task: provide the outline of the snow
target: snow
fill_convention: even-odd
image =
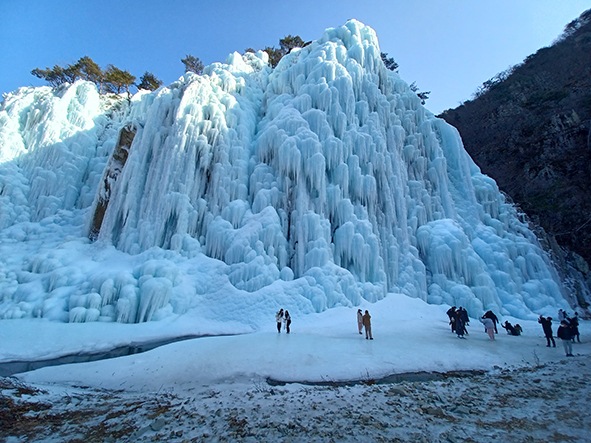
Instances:
[[[563,356],[563,348],[546,348],[541,326],[535,321],[525,321],[509,317],[500,317],[501,322],[519,323],[524,329],[523,335],[518,337],[508,336],[501,327],[495,341],[490,341],[481,324],[474,317],[468,327],[468,340],[459,340],[447,325],[446,305],[429,305],[421,300],[401,295],[391,295],[376,303],[361,303],[360,308],[371,313],[374,339],[370,342],[356,332],[356,308],[333,308],[322,313],[297,316],[290,310],[293,319],[292,334],[276,333],[274,317],[275,311],[267,312],[267,324],[257,332],[242,330],[243,334],[227,335],[234,327],[221,322],[216,326],[197,316],[189,322],[185,315],[172,322],[168,319],[136,325],[115,325],[98,322],[86,325],[45,322],[36,330],[38,335],[33,342],[30,324],[21,320],[1,322],[3,342],[2,362],[50,359],[72,354],[104,352],[127,343],[120,336],[125,335],[128,342],[139,343],[181,336],[199,336],[215,329],[218,336],[179,341],[142,354],[68,366],[47,367],[21,376],[26,381],[81,385],[101,388],[134,390],[157,389],[162,385],[181,390],[212,383],[245,383],[256,377],[293,382],[304,381],[319,382],[325,379],[339,381],[356,380],[368,375],[375,380],[392,374],[427,371],[447,372],[478,369],[488,371],[497,366],[505,367],[530,363],[537,359],[544,363]],[[586,335],[587,324],[583,321],[582,336]],[[554,333],[559,325],[554,322]]]
[[[199,437],[246,441],[275,440],[289,437],[294,441],[357,441],[364,438],[399,438],[404,441],[451,441],[471,438],[475,441],[488,441],[503,435],[507,441],[521,441],[530,434],[545,442],[556,432],[580,442],[588,437],[586,405],[591,389],[587,381],[591,371],[589,339],[591,328],[584,320],[580,328],[582,343],[573,344],[575,357],[567,359],[559,339],[556,348],[547,348],[541,325],[534,321],[502,317],[501,321],[519,322],[525,330],[521,336],[509,336],[501,327],[493,342],[476,319],[472,318],[464,341],[450,331],[444,306],[427,305],[423,300],[393,294],[376,303],[363,302],[359,308],[371,310],[374,340],[367,340],[357,332],[356,308],[338,308],[294,318],[290,335],[275,329],[274,311],[268,313],[268,324],[258,332],[238,335],[201,337],[169,344],[143,353],[92,362],[47,367],[17,375],[19,381],[47,392],[28,397],[4,387],[2,393],[18,402],[32,401],[52,409],[48,413],[59,416],[52,435],[46,434],[42,441],[82,435],[110,422],[106,436],[123,430],[135,440],[157,438],[173,441]],[[3,359],[36,359],[106,350],[119,344],[123,332],[135,343],[174,334],[214,329],[212,325],[178,321],[168,323],[167,319],[140,324],[71,324],[45,322],[33,339],[23,320],[2,322]],[[563,408],[576,409],[578,420],[566,422],[560,419]],[[84,421],[66,419],[74,410],[86,412]],[[460,371],[482,370],[485,374],[462,377]],[[243,421],[245,435],[240,435],[232,418]],[[381,383],[379,379],[394,374],[399,375]],[[288,384],[268,384],[267,379]],[[326,387],[309,386],[312,381]]]

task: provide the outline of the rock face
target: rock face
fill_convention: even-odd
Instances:
[[[103,179],[97,196],[97,200],[89,236],[93,240],[97,238],[107,209],[112,189],[126,162],[129,154],[129,150],[135,136],[137,130],[131,123],[121,129],[118,141],[106,167]]]
[[[589,263],[591,258],[591,185],[591,15],[591,9],[567,26],[565,32],[551,47],[543,48],[519,65],[487,82],[477,98],[441,115],[447,122],[458,128],[467,151],[486,174],[494,178],[498,184],[548,235],[546,239],[565,276],[573,272],[584,275],[589,284]],[[586,289],[580,289],[574,296],[580,299]],[[558,246],[567,250],[560,252]],[[578,304],[586,305],[581,299]]]

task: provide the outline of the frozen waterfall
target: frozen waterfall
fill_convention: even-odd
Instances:
[[[268,66],[266,53],[231,54],[225,62],[209,65],[202,75],[186,74],[175,83],[152,92],[141,91],[130,99],[99,95],[93,84],[82,81],[56,88],[23,88],[6,95],[0,109],[0,318],[40,317],[71,322],[99,321],[144,322],[201,309],[228,320],[239,319],[238,309],[272,310],[279,301],[296,313],[317,312],[337,306],[355,306],[363,299],[373,302],[397,292],[432,303],[464,306],[475,316],[488,309],[526,319],[567,307],[554,269],[531,232],[489,177],[482,174],[463,148],[458,132],[428,111],[405,81],[383,65],[375,31],[352,19],[343,26],[326,30],[320,39],[285,56],[274,70]],[[124,130],[134,134],[122,142]]]

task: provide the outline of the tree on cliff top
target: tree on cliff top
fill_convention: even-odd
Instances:
[[[412,82],[409,86],[410,87],[411,91],[415,92],[420,99],[422,105],[425,105],[426,101],[429,97],[431,91],[420,91],[417,85],[416,86],[416,82]]]
[[[136,87],[139,89],[143,89],[152,91],[158,89],[164,83],[156,77],[153,73],[146,71],[140,79],[140,84]]]
[[[284,55],[288,54],[292,49],[299,47],[303,47],[307,46],[310,42],[305,43],[300,36],[292,36],[291,34],[279,40],[280,46],[279,48],[271,47],[267,47],[262,50],[268,53],[269,59],[269,65],[273,68],[275,68]]]
[[[64,73],[64,68],[56,65],[52,68],[47,67],[46,69],[35,68],[31,72],[31,74],[48,82],[49,86],[56,87],[67,82],[66,76]]]
[[[291,34],[279,40],[281,51],[285,54],[289,53],[293,49],[297,47],[303,47],[307,44],[302,40],[300,36],[292,36]]]
[[[203,74],[204,65],[200,59],[189,54],[183,59],[180,60],[185,66],[185,72],[193,72],[197,74]]]
[[[99,88],[99,92],[102,92],[103,84],[104,84],[105,74],[101,68],[88,56],[83,56],[85,57],[80,58],[76,64],[79,70],[80,76],[86,80],[95,83]]]
[[[399,66],[397,62],[396,63],[393,57],[388,57],[388,54],[384,52],[381,52],[380,55],[383,62],[386,68],[390,70],[395,71],[397,70]]]
[[[136,77],[132,75],[126,70],[122,70],[110,64],[107,68],[105,75],[105,82],[109,91],[110,92],[121,93],[123,89],[130,95],[129,87],[135,83]]]
[[[72,83],[80,78],[95,83],[99,88],[99,92],[102,92],[103,85],[105,78],[105,73],[89,56],[84,56],[78,60],[75,64],[69,65],[64,68],[58,65],[51,68],[42,69],[36,68],[31,71],[31,74],[48,81],[49,85],[55,87],[65,83]]]
[[[73,65],[69,65],[64,68],[58,65],[54,65],[54,67],[44,69],[36,68],[31,71],[31,74],[39,78],[46,80],[51,86],[55,87],[65,83],[72,83],[78,79],[83,78],[96,83],[100,83],[102,78],[102,72],[98,66],[88,57],[86,56],[79,59],[77,63]]]

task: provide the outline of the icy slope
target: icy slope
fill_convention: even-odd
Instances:
[[[211,64],[200,77],[189,73],[175,83],[152,93],[141,92],[129,100],[100,97],[93,85],[81,82],[59,89],[25,87],[5,97],[0,114],[0,318],[41,317],[65,321],[101,321],[140,322],[187,313],[222,322],[241,321],[256,329],[280,305],[296,313],[318,312],[332,307],[358,305],[363,299],[374,302],[394,291],[434,303],[465,306],[473,316],[489,309],[522,318],[566,308],[553,269],[533,235],[502,196],[493,180],[481,174],[464,149],[456,130],[428,112],[403,80],[383,66],[375,31],[354,20],[339,28],[328,29],[320,39],[285,56],[273,71],[266,65],[266,53],[231,54],[225,64]],[[123,127],[133,133],[128,146],[117,144]],[[99,226],[96,243],[88,240],[94,225]]]

